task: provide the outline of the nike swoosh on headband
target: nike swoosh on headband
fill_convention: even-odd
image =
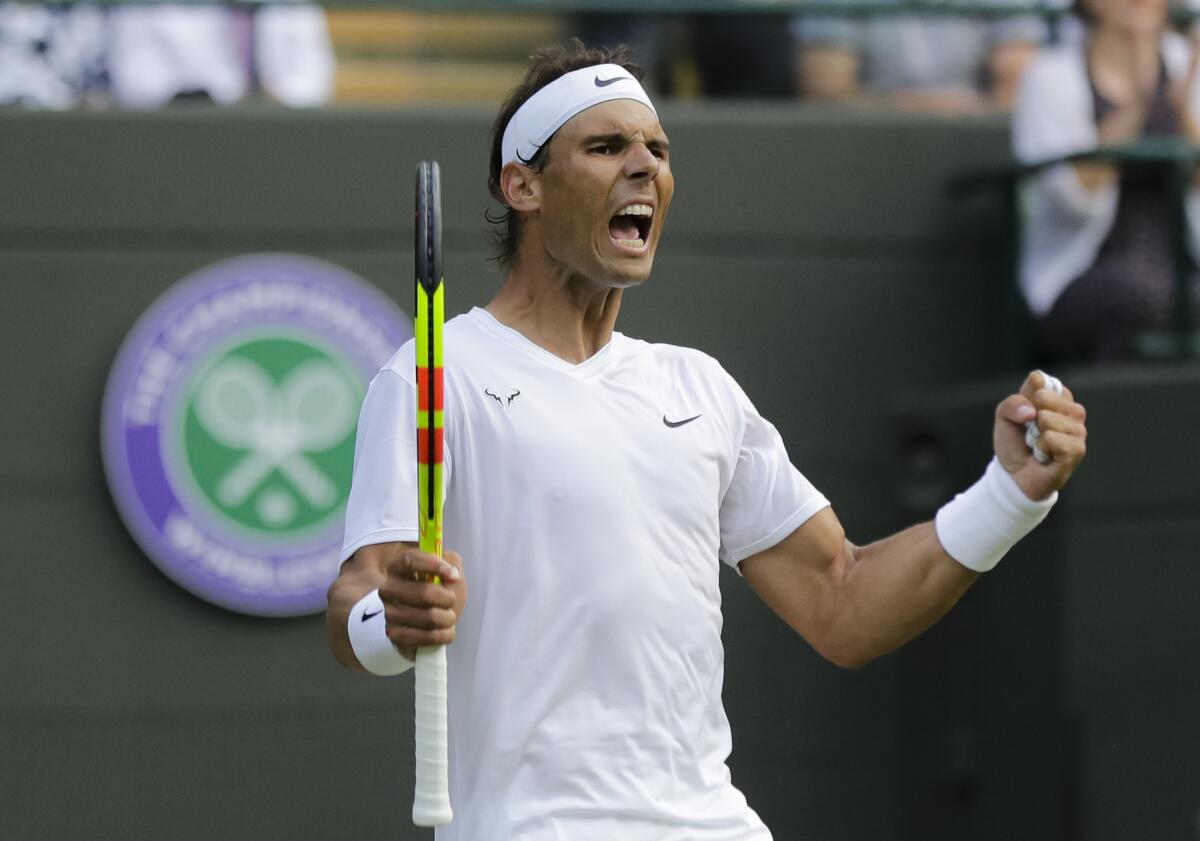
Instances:
[[[648,95],[635,78],[622,66],[613,63],[587,66],[564,74],[542,87],[520,106],[509,121],[502,134],[501,157],[504,166],[511,162],[527,163],[559,128],[582,111],[610,100],[626,99],[639,102],[651,111],[657,113]]]

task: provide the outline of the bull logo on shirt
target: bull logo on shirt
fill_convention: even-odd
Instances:
[[[488,388],[484,390],[484,394],[492,398],[505,409],[509,408],[517,396],[521,394],[520,390],[515,388],[501,389],[496,389]],[[504,395],[503,399],[500,394]]]

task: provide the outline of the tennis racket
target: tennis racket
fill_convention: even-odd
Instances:
[[[419,522],[420,550],[442,556],[443,418],[443,360],[444,286],[442,282],[440,171],[437,162],[421,161],[417,170],[415,236],[416,296],[415,319],[416,375],[418,395],[417,421]],[[448,790],[447,692],[447,666],[444,646],[430,646],[417,650],[415,682],[415,790],[412,821],[418,826],[442,826],[453,819]]]

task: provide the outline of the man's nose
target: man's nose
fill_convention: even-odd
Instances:
[[[659,165],[659,160],[644,143],[635,143],[630,149],[626,159],[626,176],[633,178],[652,178],[658,173]]]

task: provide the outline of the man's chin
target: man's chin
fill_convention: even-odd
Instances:
[[[653,243],[644,250],[637,254],[618,254],[606,261],[611,281],[613,285],[626,287],[639,285],[650,279],[656,249]]]
[[[638,260],[636,264],[629,264],[617,267],[610,274],[610,285],[619,288],[635,287],[644,283],[650,279],[653,259],[648,256]]]

